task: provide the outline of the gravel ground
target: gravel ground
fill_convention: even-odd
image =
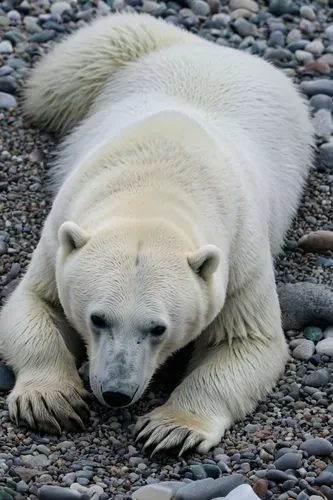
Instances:
[[[309,1],[270,0],[269,4],[252,0],[171,0],[165,3],[149,0],[119,0],[66,2],[10,0],[0,3],[0,252],[1,298],[8,296],[23,273],[39,238],[43,222],[51,204],[46,191],[45,176],[55,143],[53,138],[37,131],[24,121],[19,110],[20,89],[31,65],[54,41],[80,26],[98,12],[105,14],[118,9],[144,11],[177,24],[221,45],[229,45],[267,58],[301,84],[301,88],[311,101],[318,145],[318,154],[301,207],[276,268],[278,285],[290,284],[280,290],[286,309],[292,302],[293,308],[285,323],[293,355],[276,389],[245,422],[237,425],[226,435],[219,448],[204,456],[194,454],[178,460],[175,455],[160,455],[152,458],[142,453],[140,444],[135,444],[132,432],[135,416],[162,403],[175,382],[183,358],[175,359],[171,370],[167,368],[148,394],[134,408],[113,413],[92,402],[90,421],[84,433],[65,433],[59,438],[37,435],[24,428],[18,428],[9,420],[4,391],[0,393],[0,499],[62,499],[125,500],[135,493],[137,499],[170,499],[178,487],[177,500],[206,500],[224,496],[243,482],[253,485],[257,495],[247,486],[239,486],[235,499],[319,500],[325,498],[333,500],[333,326],[323,329],[310,323],[319,314],[333,324],[333,291],[332,253],[307,253],[297,245],[299,238],[311,231],[322,229],[333,230],[333,122],[332,118],[333,100],[333,0]],[[3,389],[11,386],[10,374],[0,362],[0,382]],[[166,490],[155,485],[165,480],[177,481]],[[302,332],[288,330],[301,326]]]

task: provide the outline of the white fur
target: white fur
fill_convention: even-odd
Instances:
[[[224,433],[234,422],[245,417],[274,385],[283,370],[288,354],[281,326],[279,305],[274,280],[273,259],[278,253],[297,206],[311,165],[313,134],[307,108],[289,79],[262,59],[228,48],[220,47],[149,16],[127,14],[110,16],[83,28],[56,47],[37,65],[27,85],[25,111],[36,123],[64,133],[75,127],[62,143],[54,170],[55,199],[26,275],[1,312],[0,353],[17,374],[17,384],[8,399],[10,414],[40,428],[68,427],[70,418],[79,421],[85,394],[76,371],[73,350],[83,344],[76,341],[76,330],[88,349],[91,382],[95,395],[103,404],[102,387],[126,392],[138,386],[133,402],[142,395],[155,371],[171,354],[196,338],[196,350],[187,375],[165,404],[139,420],[137,428],[147,444],[162,449],[173,445],[205,451],[219,442]],[[106,326],[97,332],[89,317],[97,311],[105,315]],[[162,323],[167,331],[159,338],[152,336],[152,325]]]

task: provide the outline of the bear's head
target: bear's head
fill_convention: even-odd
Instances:
[[[64,222],[59,230],[59,246],[56,275],[59,297],[65,313],[69,321],[82,337],[86,345],[89,358],[91,387],[98,400],[103,404],[113,407],[127,406],[137,401],[146,389],[154,373],[169,356],[196,338],[211,322],[221,309],[225,298],[225,289],[221,290],[220,281],[216,278],[221,256],[220,250],[215,245],[205,245],[198,249],[189,251],[190,244],[186,238],[174,228],[156,219],[146,222],[119,220],[110,227],[89,232],[72,222]]]

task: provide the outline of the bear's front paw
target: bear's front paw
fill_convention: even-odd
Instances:
[[[217,424],[212,419],[200,417],[192,413],[188,413],[184,411],[166,405],[156,408],[151,412],[139,418],[134,431],[138,434],[136,442],[144,438],[146,441],[143,450],[151,446],[155,446],[152,455],[160,451],[170,448],[180,448],[179,457],[187,450],[194,449],[201,453],[205,453],[218,444],[223,436],[225,431],[231,425],[228,419],[222,417]]]
[[[17,382],[13,390],[8,397],[7,401],[10,417],[17,425],[21,422],[26,424],[37,432],[52,434],[57,433],[61,433],[61,429],[74,430],[80,427],[84,430],[84,423],[89,417],[89,410],[84,399],[91,399],[91,395],[84,389],[83,384],[78,383],[70,383],[63,380],[58,386],[53,386],[44,382],[42,383],[32,379],[31,381],[22,383]]]

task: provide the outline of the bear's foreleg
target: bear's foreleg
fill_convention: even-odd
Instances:
[[[1,313],[0,322],[0,357],[15,371],[16,383],[7,400],[10,416],[17,424],[21,420],[39,432],[60,432],[62,428],[84,427],[82,420],[88,409],[83,399],[88,395],[78,374],[74,357],[67,347],[63,337],[64,332],[60,328],[66,326],[66,321],[47,295],[51,295],[55,285],[52,281],[47,279],[50,275],[50,267],[43,257],[40,246],[33,257],[29,271],[9,298]]]
[[[172,447],[181,447],[180,455],[189,448],[196,448],[199,452],[204,453],[214,446],[218,445],[226,430],[236,422],[245,418],[267,394],[273,387],[282,373],[288,358],[288,350],[281,326],[278,301],[273,281],[266,291],[259,286],[260,298],[256,292],[256,287],[247,289],[248,292],[228,300],[217,324],[222,328],[229,327],[234,335],[225,332],[224,339],[220,343],[215,336],[215,342],[211,339],[208,343],[204,336],[199,339],[191,365],[192,371],[174,391],[166,404],[141,417],[137,424],[136,429],[139,434],[137,439],[145,439],[145,448],[155,446],[154,452]],[[230,315],[223,326],[223,315]],[[251,318],[252,313],[260,314],[260,316]],[[249,298],[254,300],[253,304],[249,303]],[[237,329],[241,335],[236,337]]]

